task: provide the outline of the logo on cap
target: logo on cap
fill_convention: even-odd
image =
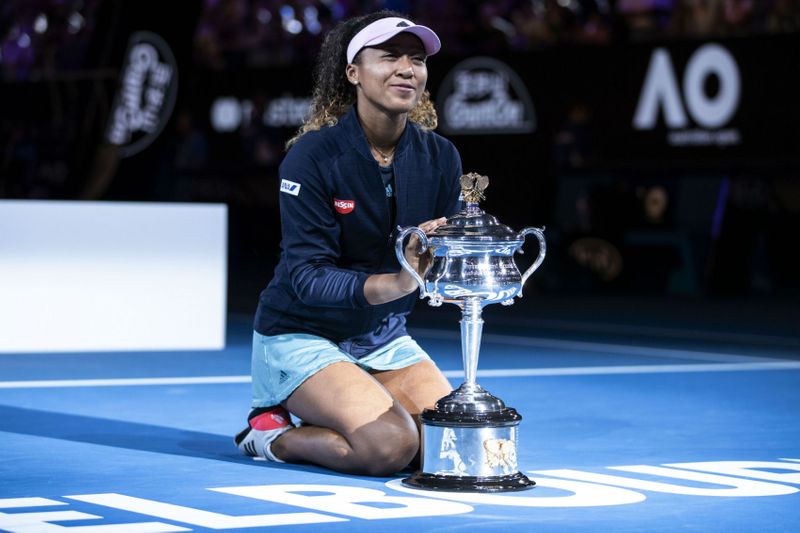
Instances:
[[[341,214],[347,214],[353,211],[355,207],[355,200],[342,200],[334,198],[334,206],[337,212]]]
[[[404,21],[400,21],[396,26],[397,27],[409,27],[410,25]]]

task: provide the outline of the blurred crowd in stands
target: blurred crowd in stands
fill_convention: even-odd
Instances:
[[[294,0],[204,0],[205,6],[197,29],[196,58],[199,64],[213,68],[220,68],[244,62],[252,66],[288,63],[313,57],[326,31],[341,19],[383,8],[410,14],[418,23],[429,25],[439,34],[446,46],[446,52],[454,55],[531,50],[561,44],[600,44],[661,39],[719,37],[800,31],[800,0],[490,0]]]
[[[0,79],[11,80],[29,80],[33,72],[72,71],[86,67],[86,56],[96,21],[96,13],[103,0],[3,0],[0,4]]]
[[[197,65],[216,69],[241,66],[267,66],[307,60],[314,56],[326,31],[343,18],[385,8],[407,13],[419,22],[434,27],[445,43],[447,53],[461,55],[476,52],[523,51],[567,43],[606,43],[679,38],[716,37],[800,31],[800,0],[377,0],[202,0],[203,7],[196,31],[195,52]],[[33,69],[81,69],[101,0],[4,0],[0,5],[0,71],[5,79],[27,79]]]

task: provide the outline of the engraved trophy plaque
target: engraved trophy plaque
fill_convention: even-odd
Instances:
[[[395,247],[399,262],[414,278],[420,286],[420,298],[428,297],[431,307],[449,303],[459,306],[462,312],[461,340],[465,382],[454,391],[437,402],[434,408],[424,410],[420,417],[422,428],[421,469],[402,482],[408,487],[432,490],[483,492],[516,491],[532,487],[536,484],[518,470],[516,454],[518,426],[522,418],[517,411],[475,383],[483,323],[481,316],[483,307],[493,303],[513,304],[515,297],[521,297],[525,281],[541,265],[546,253],[543,229],[528,227],[517,233],[480,209],[479,203],[488,184],[487,176],[471,173],[461,177],[461,188],[466,207],[428,236],[418,227],[401,228]],[[433,264],[422,279],[410,266],[404,257],[404,241],[412,232],[420,238],[420,252],[431,251]],[[513,259],[531,233],[539,240],[539,255],[522,276]]]

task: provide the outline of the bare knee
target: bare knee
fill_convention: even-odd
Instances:
[[[387,423],[371,428],[352,440],[354,455],[356,462],[355,469],[361,474],[375,476],[385,476],[393,474],[406,467],[416,455],[419,449],[419,432],[409,416],[409,420],[401,420],[396,423]]]

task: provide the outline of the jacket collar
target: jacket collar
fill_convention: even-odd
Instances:
[[[377,164],[372,155],[371,150],[362,126],[358,117],[355,104],[340,118],[339,122],[345,130],[350,143],[361,156]],[[411,134],[413,127],[410,121],[407,121],[406,126],[398,142],[394,158],[396,160],[402,155],[411,143]]]

